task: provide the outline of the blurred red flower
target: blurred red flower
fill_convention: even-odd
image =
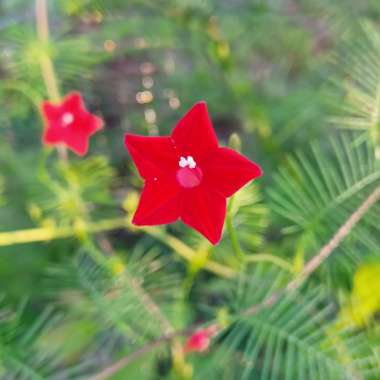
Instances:
[[[213,325],[207,328],[201,329],[193,333],[187,340],[184,347],[184,352],[202,352],[206,351],[209,347],[211,342],[212,337],[213,337],[218,333],[218,328]]]
[[[42,102],[41,108],[45,124],[45,128],[43,134],[43,143],[46,145],[58,145],[63,144],[82,157],[87,153],[89,144],[89,137],[95,133],[103,127],[103,123],[102,119],[88,112],[85,107],[81,94],[78,91],[67,94],[61,103],[55,104],[48,101]]]
[[[217,139],[208,114],[206,102],[200,102],[195,104],[179,122],[172,132],[171,136],[159,137],[147,137],[130,134],[126,134],[125,139],[126,146],[141,176],[145,180],[145,184],[138,207],[133,219],[134,225],[156,225],[170,223],[179,219],[205,236],[211,243],[216,244],[220,240],[226,213],[226,198],[231,196],[249,181],[261,175],[261,170],[259,166],[238,153],[228,148],[219,147]]]

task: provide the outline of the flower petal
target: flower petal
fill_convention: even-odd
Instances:
[[[79,130],[71,129],[71,128],[66,131],[65,142],[68,148],[69,148],[79,155],[84,156],[87,152],[89,148],[89,134],[83,131]]]
[[[74,133],[79,130],[85,135],[89,135],[90,136],[94,134],[99,130],[102,129],[104,124],[102,119],[85,111],[74,115],[75,118],[73,122],[69,129],[73,131]]]
[[[129,152],[141,176],[146,179],[152,179],[175,171],[178,166],[178,158],[172,141],[170,137],[148,137],[131,134],[125,134],[125,145]]]
[[[208,112],[206,102],[198,102],[187,112],[174,129],[171,135],[181,155],[185,156],[190,155],[199,160],[201,159],[210,152],[218,147],[218,142]]]
[[[91,120],[89,120],[88,130],[91,135],[104,128],[104,122],[102,118],[94,115],[90,114]]]
[[[183,195],[181,218],[184,223],[195,229],[203,235],[213,244],[217,244],[221,238],[226,212],[226,198],[217,192],[208,191],[203,185],[189,190],[185,191]]]
[[[61,129],[52,127],[46,127],[44,130],[42,139],[44,144],[50,145],[58,143],[63,141],[63,138]]]
[[[71,92],[65,96],[63,101],[62,104],[62,111],[65,112],[77,113],[80,111],[86,111],[86,110],[81,94],[78,92]]]
[[[228,148],[219,148],[207,158],[203,164],[202,168],[204,176],[203,178],[204,184],[212,190],[218,191],[226,197],[230,197],[232,195],[248,182],[258,177],[262,174],[261,168],[256,164],[248,159],[244,156]]]
[[[154,225],[165,224],[173,222],[179,218],[180,206],[180,189],[174,178],[168,177],[163,177],[156,180],[147,180],[140,198],[139,204],[132,221],[136,225]]]
[[[55,105],[48,101],[43,101],[41,104],[41,110],[44,117],[45,122],[47,122],[50,120],[54,120],[60,117],[61,113],[62,113],[61,108],[59,105]]]

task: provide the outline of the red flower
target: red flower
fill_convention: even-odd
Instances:
[[[85,107],[80,93],[76,92],[72,92],[65,97],[62,102],[58,104],[54,104],[48,101],[43,101],[41,107],[45,123],[45,127],[43,135],[43,143],[47,145],[57,145],[61,144],[65,145],[79,155],[82,156],[87,153],[89,144],[89,137],[103,127],[103,121],[98,117],[88,112]]]
[[[205,236],[211,243],[215,244],[220,240],[226,212],[226,198],[231,196],[249,181],[261,175],[260,167],[243,156],[228,148],[219,147],[217,139],[208,114],[206,102],[199,102],[183,117],[168,137],[147,137],[130,134],[125,135],[125,144],[134,161],[139,173],[145,179],[145,184],[138,207],[132,222],[137,225],[154,225],[170,223],[179,219]]]
[[[184,352],[203,352],[207,350],[211,342],[211,338],[215,336],[218,332],[218,328],[212,325],[208,328],[198,330],[189,337],[184,347]]]

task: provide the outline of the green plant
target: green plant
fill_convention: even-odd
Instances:
[[[53,1],[4,1],[0,6],[0,95],[2,110],[0,117],[0,284],[3,295],[0,308],[0,379],[92,379],[244,379],[379,380],[380,352],[378,285],[380,188],[379,143],[379,6],[375,3],[309,1],[290,2],[148,1]],[[218,246],[212,246],[200,236],[182,225],[136,228],[131,221],[142,185],[121,143],[124,131],[166,135],[181,112],[201,96],[207,100],[221,141],[245,152],[263,165],[264,177],[230,198],[224,235]],[[64,93],[76,89],[82,92],[92,112],[101,112],[107,128],[91,141],[91,152],[84,158],[74,158],[67,150],[42,148],[40,106],[42,99],[59,100]],[[205,352],[186,352],[185,342],[195,331],[215,331]]]

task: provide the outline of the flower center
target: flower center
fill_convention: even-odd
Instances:
[[[182,187],[187,188],[192,188],[198,186],[203,178],[203,174],[201,170],[197,165],[195,161],[191,155],[186,157],[181,156],[179,162],[179,169],[177,170],[176,177],[178,182]]]
[[[181,156],[179,161],[179,165],[181,168],[185,168],[188,167],[192,169],[196,168],[197,165],[192,156],[187,156],[187,158],[186,158],[183,156]]]
[[[72,113],[68,112],[67,112],[63,114],[62,119],[62,125],[65,127],[72,123],[74,119],[74,117]]]

